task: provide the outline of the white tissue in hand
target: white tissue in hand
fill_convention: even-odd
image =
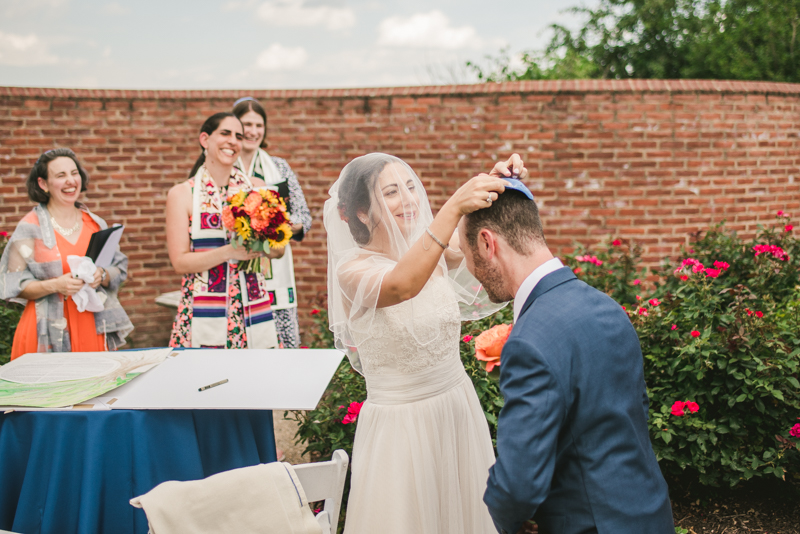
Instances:
[[[72,298],[79,312],[87,311],[94,312],[98,312],[104,309],[103,301],[95,290],[88,284],[94,281],[94,278],[97,268],[89,257],[81,257],[74,255],[68,255],[67,260],[72,275],[86,282],[83,286]]]
[[[90,257],[82,257],[74,255],[68,255],[67,260],[71,272],[74,277],[82,279],[85,283],[92,283],[94,280],[94,275],[97,269]]]

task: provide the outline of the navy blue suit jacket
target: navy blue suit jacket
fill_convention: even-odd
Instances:
[[[497,462],[491,469],[484,500],[499,531],[515,534],[527,519],[535,518],[541,534],[587,534],[591,533],[638,534],[675,534],[667,486],[654,455],[647,427],[648,402],[643,372],[643,359],[638,336],[620,305],[603,293],[578,280],[566,266],[543,277],[525,303],[501,355],[500,389],[506,401],[498,419]]]

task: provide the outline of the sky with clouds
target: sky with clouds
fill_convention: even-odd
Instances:
[[[463,83],[477,81],[474,73],[465,67],[466,61],[484,62],[487,54],[495,55],[506,46],[512,54],[544,46],[549,38],[548,26],[554,22],[576,28],[581,19],[564,10],[573,5],[593,6],[595,0],[405,0],[401,2],[367,0],[0,0],[0,85],[96,88],[164,89],[261,88],[321,88]]]

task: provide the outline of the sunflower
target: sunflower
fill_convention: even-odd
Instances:
[[[250,239],[251,231],[250,225],[245,217],[241,217],[236,219],[235,226],[235,230],[237,234],[245,240]]]
[[[240,191],[228,198],[230,205],[240,207],[243,205],[244,201],[248,194],[248,192],[240,189]]]
[[[292,236],[292,232],[291,227],[288,223],[283,223],[275,229],[275,239],[268,239],[269,244],[271,248],[282,248],[286,246],[289,242]]]

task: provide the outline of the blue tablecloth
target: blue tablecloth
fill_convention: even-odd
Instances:
[[[225,470],[274,461],[276,454],[271,411],[220,410],[113,410],[109,411],[15,412],[0,416],[0,528],[24,534],[45,533],[82,533],[146,534],[148,530],[145,512],[130,506],[129,499],[145,493],[163,481],[200,479]]]

